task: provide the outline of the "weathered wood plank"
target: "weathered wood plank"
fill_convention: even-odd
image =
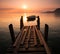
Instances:
[[[24,33],[23,29],[24,31],[24,26],[22,29],[15,42],[13,45],[13,47],[17,47],[16,46],[18,43],[20,39],[21,41],[22,35]]]
[[[24,52],[18,52],[18,54],[46,54],[46,52],[40,52],[38,51],[39,52],[33,51],[35,52],[31,51],[32,52],[26,51],[28,52],[24,51],[26,52],[22,51]],[[8,54],[15,54],[12,52],[8,52],[10,53],[5,53]]]
[[[47,54],[44,52],[26,52],[28,53],[24,52],[19,53],[17,54]],[[10,54],[14,54],[12,53],[7,53]]]
[[[37,37],[39,38],[41,46],[42,45],[43,45],[42,39],[40,37],[40,33],[39,35],[38,31],[36,27],[33,28],[36,30]]]
[[[39,32],[43,42],[45,49],[47,54],[51,54],[51,52],[48,46],[43,37],[41,32],[39,31],[37,32]]]
[[[24,35],[23,36],[20,44],[24,45],[23,44],[25,39],[28,31],[29,27],[27,27]]]
[[[27,49],[23,48],[19,48],[18,52],[45,52],[45,49],[42,47],[37,48],[39,47],[35,48],[37,47],[32,47],[34,48],[29,48]],[[9,52],[13,52],[13,49],[9,49],[8,53]]]
[[[27,50],[29,46],[28,47],[29,42],[28,44],[30,37],[30,31],[31,27],[30,26],[28,33],[26,42],[25,47]]]
[[[33,32],[34,36],[33,34],[34,38],[34,44],[36,47],[37,43],[36,36],[35,30],[33,25]]]
[[[51,54],[51,52],[48,46],[45,41],[41,32],[40,31],[39,29],[38,32],[36,26],[35,28],[37,33],[40,34],[40,37],[45,49],[47,54]]]
[[[22,35],[24,32],[24,27],[23,27],[20,34],[17,38],[14,44],[13,45],[13,50],[14,54],[18,54],[18,52],[17,52],[19,48],[20,43],[22,36]]]

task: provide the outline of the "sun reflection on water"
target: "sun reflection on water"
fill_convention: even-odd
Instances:
[[[25,12],[23,18],[24,18],[23,21],[26,22],[27,22],[27,17],[26,19],[27,16]]]
[[[27,15],[28,14],[24,13],[23,20],[24,26],[28,25],[27,24]]]

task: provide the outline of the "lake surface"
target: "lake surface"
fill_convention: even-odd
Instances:
[[[31,20],[31,22],[27,22],[26,19],[27,21],[26,16],[35,15],[40,17],[40,28],[44,36],[44,30],[45,24],[48,24],[49,26],[49,30],[48,43],[49,47],[51,48],[52,54],[59,54],[60,52],[59,53],[60,49],[60,16],[55,14],[51,14],[50,12],[50,14],[46,13],[0,13],[0,53],[2,54],[3,51],[3,54],[7,51],[6,50],[9,46],[11,42],[11,39],[8,26],[9,24],[13,24],[15,35],[17,35],[17,34],[20,30],[20,19],[22,15],[24,17],[23,21],[24,19],[24,24],[25,26],[30,25],[31,26],[32,25],[36,25],[37,23],[36,22],[37,18],[36,20],[32,22]]]

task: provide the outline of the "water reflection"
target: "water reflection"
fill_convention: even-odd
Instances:
[[[28,14],[24,13],[23,20],[24,26],[27,25],[27,17],[26,19],[27,15]]]
[[[59,18],[60,17],[60,13],[55,13],[55,16]]]
[[[23,18],[24,18],[23,21],[26,22],[27,22],[27,17],[26,19],[27,16],[25,12]]]
[[[60,44],[59,40],[60,42],[60,17],[59,16],[57,17],[56,15],[52,14],[47,14],[33,13],[18,13],[20,14],[14,13],[16,14],[0,14],[0,41],[1,39],[0,43],[3,43],[1,44],[2,48],[0,49],[5,48],[2,46],[6,44],[7,46],[7,41],[9,44],[10,36],[8,26],[8,25],[12,23],[14,28],[15,34],[15,35],[20,31],[19,27],[20,29],[20,16],[21,16],[25,17],[23,18],[24,22],[24,25],[27,26],[36,25],[37,23],[35,19],[35,21],[27,22],[27,18],[26,17],[31,15],[34,14],[32,15],[37,15],[38,16],[39,14],[40,18],[40,25],[41,31],[45,32],[44,31],[44,25],[47,24],[49,25],[49,44],[50,44],[54,47],[55,45],[55,48],[57,44],[58,48],[60,47],[58,45]],[[54,42],[55,42],[55,43],[54,44]],[[58,54],[58,53],[57,52],[57,54]]]

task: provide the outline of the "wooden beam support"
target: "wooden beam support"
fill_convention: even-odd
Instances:
[[[21,16],[20,23],[20,31],[24,25],[23,22],[23,16]]]
[[[49,27],[46,23],[45,25],[45,31],[44,32],[45,36],[44,36],[46,43],[48,40],[48,33]]]
[[[9,27],[11,37],[12,41],[12,45],[15,41],[15,36],[13,26],[14,25],[10,24]]]
[[[40,31],[40,19],[38,15],[37,17],[37,26]]]

